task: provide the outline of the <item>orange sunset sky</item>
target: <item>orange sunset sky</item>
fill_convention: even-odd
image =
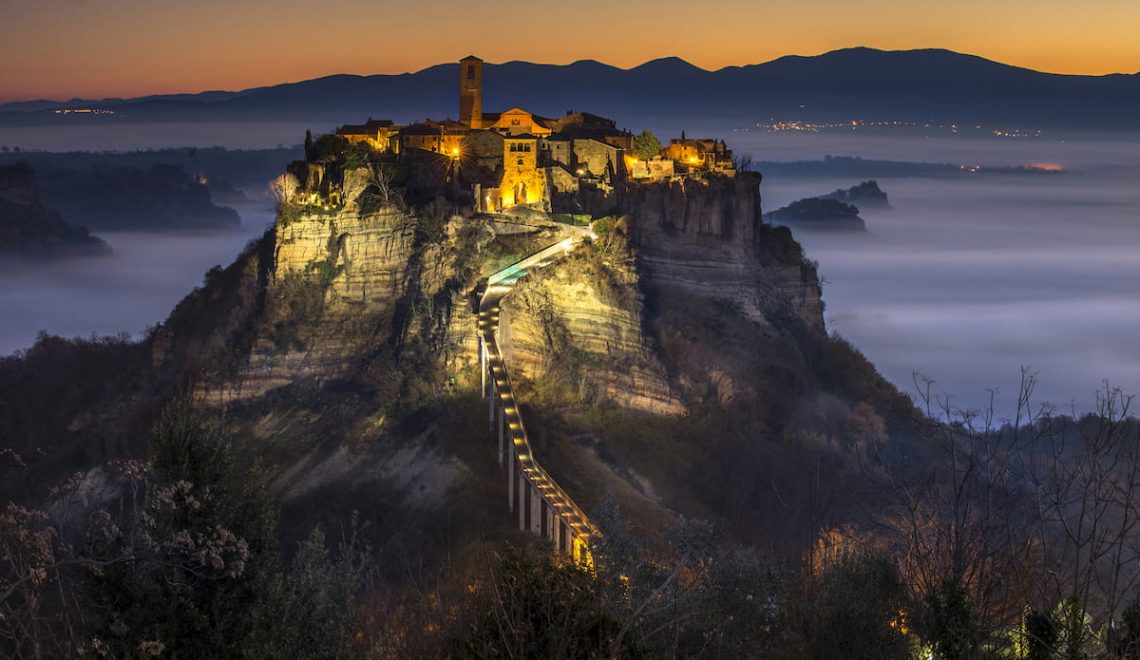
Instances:
[[[444,0],[399,3],[371,0],[280,0],[254,3],[235,0],[0,0],[0,102],[23,99],[125,96],[220,89],[233,90],[340,73],[373,74],[413,71],[473,52],[491,62],[514,60],[560,63],[589,58],[624,67],[672,54],[708,69],[767,61],[786,54],[810,55],[857,44],[886,49],[942,47],[1044,71],[1087,74],[1140,72],[1140,0],[1096,0],[1085,3],[1055,0],[963,0],[936,3],[913,0],[801,0],[778,2],[743,0],[576,2],[554,13],[543,13],[560,5],[521,1],[466,3]],[[479,7],[475,15],[466,15],[466,7]]]

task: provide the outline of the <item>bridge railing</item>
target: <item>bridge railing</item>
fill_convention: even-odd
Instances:
[[[550,522],[557,520],[564,523],[569,531],[568,550],[577,557],[588,561],[587,544],[590,538],[598,533],[585,513],[542,466],[535,457],[511,384],[498,342],[500,300],[528,270],[569,252],[582,237],[588,235],[588,231],[551,245],[490,276],[480,304],[480,329],[487,360],[485,367],[490,374],[493,394],[499,401],[500,433],[509,432],[513,461],[512,470],[517,467],[521,480],[518,500],[520,508],[525,506],[526,496],[522,491],[523,483],[533,489],[557,517],[551,516]],[[532,502],[530,528],[540,530],[543,524],[534,525],[535,506]],[[551,536],[557,548],[559,542],[557,533],[552,531]],[[520,522],[524,527],[525,510],[520,510]],[[492,423],[495,410],[492,400]],[[515,476],[510,474],[512,487]],[[512,495],[512,507],[516,498]]]
[[[521,260],[489,276],[488,281],[489,287],[500,283],[513,277],[516,279],[524,275],[529,268],[552,256],[567,252],[572,249],[577,240],[575,237],[568,237]]]

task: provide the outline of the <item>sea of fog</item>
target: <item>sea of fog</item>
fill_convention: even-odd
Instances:
[[[792,135],[737,132],[732,146],[767,161],[813,159],[829,154],[882,159],[996,165],[1052,163],[1064,166],[1064,174],[958,176],[947,178],[892,177],[878,180],[894,209],[862,212],[869,233],[860,235],[797,231],[796,235],[826,279],[824,290],[828,328],[858,346],[892,382],[914,395],[917,378],[934,380],[934,393],[950,396],[954,406],[970,409],[984,408],[993,389],[999,415],[1014,409],[1022,366],[1038,374],[1035,403],[1050,402],[1065,410],[1087,411],[1095,405],[1095,391],[1107,383],[1140,394],[1140,185],[1140,141],[1132,139],[978,140],[870,137],[855,135]],[[767,212],[799,199],[859,183],[851,178],[781,176],[777,173],[764,177],[764,207]]]
[[[31,346],[40,331],[69,337],[128,333],[136,337],[167,317],[175,304],[194,288],[202,284],[204,273],[215,265],[229,265],[248,242],[260,236],[273,221],[273,208],[267,199],[237,206],[243,223],[239,231],[191,233],[98,232],[112,247],[114,256],[41,261],[25,260],[0,260],[0,356]]]
[[[1011,410],[1023,366],[1040,376],[1036,399],[1088,411],[1104,381],[1140,393],[1140,185],[1140,139],[1118,136],[1054,137],[1014,140],[851,133],[771,134],[736,124],[664,121],[649,125],[661,134],[724,135],[730,147],[759,161],[815,160],[829,154],[888,160],[993,165],[1056,163],[1065,167],[1064,174],[879,178],[894,210],[863,213],[869,232],[865,235],[795,232],[824,275],[827,326],[859,347],[891,381],[912,394],[915,373],[935,381],[935,391],[950,394],[958,407],[976,408],[985,404],[994,388],[1000,412]],[[137,334],[163,319],[178,300],[199,283],[208,267],[227,263],[272,220],[268,203],[258,202],[242,208],[243,232],[222,234],[103,234],[117,252],[113,258],[2,266],[0,270],[0,355],[28,347],[39,330],[70,336],[124,332]],[[128,149],[183,145],[269,147],[296,142],[304,126],[154,125],[125,130],[0,129],[0,143],[40,149]],[[860,183],[858,177],[787,176],[769,170],[763,188],[766,212],[797,199]]]

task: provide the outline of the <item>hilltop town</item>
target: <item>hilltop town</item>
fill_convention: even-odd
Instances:
[[[516,107],[497,114],[482,112],[482,63],[469,57],[460,65],[459,119],[397,124],[374,120],[305,139],[305,154],[273,181],[280,202],[276,222],[226,267],[217,267],[140,341],[44,338],[25,354],[0,362],[0,431],[12,460],[0,465],[0,500],[27,501],[44,511],[8,520],[11,539],[72,538],[40,528],[52,510],[66,522],[92,519],[107,542],[77,559],[117,568],[60,582],[22,582],[21,603],[64,589],[70,619],[44,623],[43,638],[59,639],[60,657],[77,656],[65,625],[85,619],[113,657],[130,657],[157,639],[170,657],[468,657],[499,629],[483,562],[512,582],[507,597],[554,603],[569,615],[582,609],[608,631],[635,620],[628,637],[648,657],[737,657],[772,640],[767,603],[795,603],[772,585],[768,561],[739,547],[765,547],[790,566],[825,535],[815,494],[837,501],[829,518],[841,530],[861,512],[835,495],[854,487],[856,460],[907,446],[914,406],[848,344],[827,335],[819,276],[788,228],[762,221],[759,173],[741,166],[720,140],[658,139],[619,129],[616,121],[583,112],[552,120]],[[676,592],[703,614],[667,637],[641,633],[663,623],[608,604],[648,598],[689,562],[694,547],[725,575],[693,572]],[[178,492],[191,510],[131,506],[140,478],[147,492]],[[325,529],[369,572],[366,577],[326,552]],[[423,594],[420,575],[456,596],[445,612]],[[620,641],[613,635],[580,655],[611,658]],[[886,632],[899,607],[892,605],[865,627]],[[563,657],[567,654],[534,645],[519,657]],[[87,601],[108,603],[93,620],[83,608]],[[628,564],[616,563],[618,547],[636,548]],[[788,637],[786,654],[800,658],[798,638]],[[571,629],[557,639],[595,638]],[[294,631],[326,633],[298,642]],[[310,608],[315,592],[327,605]]]
[[[334,134],[306,139],[306,160],[293,163],[288,172],[296,179],[287,188],[306,192],[301,201],[315,207],[340,204],[344,193],[328,165],[340,158],[346,169],[371,163],[378,177],[398,181],[400,187],[421,200],[443,195],[465,209],[481,213],[512,213],[539,212],[561,218],[567,215],[598,217],[612,211],[629,185],[714,174],[732,177],[737,171],[732,153],[722,140],[677,138],[664,145],[648,130],[637,135],[617,127],[615,120],[586,112],[567,111],[561,118],[548,118],[518,107],[499,112],[483,111],[483,60],[470,55],[459,62],[459,119],[425,120],[400,125],[388,119],[370,119],[363,124],[340,126]]]

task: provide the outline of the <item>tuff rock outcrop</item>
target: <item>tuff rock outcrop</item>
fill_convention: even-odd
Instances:
[[[743,172],[734,177],[716,177],[634,187],[627,196],[625,208],[645,290],[666,300],[674,290],[707,298],[728,300],[739,306],[747,317],[767,326],[775,315],[793,315],[813,332],[824,332],[820,283],[813,267],[804,260],[802,251],[787,232],[763,224],[760,203],[760,174]]]

